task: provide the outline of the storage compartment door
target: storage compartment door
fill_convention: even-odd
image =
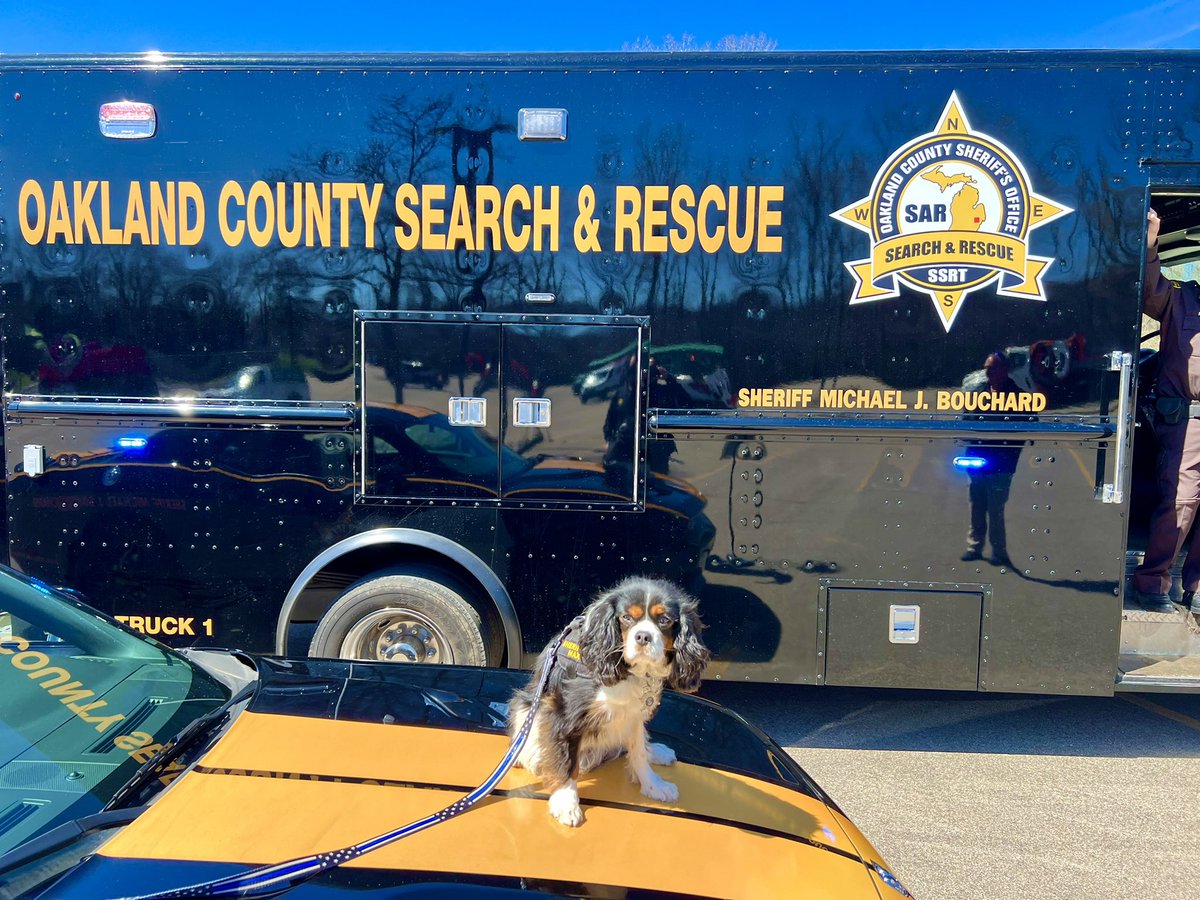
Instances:
[[[973,591],[847,586],[825,588],[826,684],[850,686],[977,690],[978,684],[983,593]]]
[[[465,501],[497,501],[499,497],[499,435],[501,415],[497,396],[497,370],[500,354],[500,324],[458,321],[424,321],[393,314],[396,318],[359,319],[359,390],[364,425],[358,472],[358,495],[363,498]]]
[[[644,495],[644,371],[647,361],[643,345],[646,328],[633,324],[586,324],[573,319],[559,322],[507,323],[503,326],[503,364],[501,370],[501,401],[504,411],[502,442],[502,496],[505,501],[588,507],[634,506]]]

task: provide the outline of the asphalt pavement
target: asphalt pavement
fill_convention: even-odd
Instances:
[[[738,711],[772,735],[821,785],[866,834],[918,900],[1195,900],[1200,897],[1200,694],[1124,694],[1109,698],[1086,698],[898,691],[708,682],[701,693]]]

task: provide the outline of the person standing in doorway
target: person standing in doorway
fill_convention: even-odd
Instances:
[[[1157,382],[1154,430],[1158,443],[1158,467],[1159,502],[1152,517],[1144,559],[1134,572],[1135,602],[1144,609],[1155,612],[1172,612],[1175,608],[1170,599],[1171,576],[1170,571],[1200,508],[1200,317],[1200,284],[1174,282],[1163,276],[1158,255],[1159,216],[1152,208],[1148,213],[1143,304],[1144,313],[1161,323],[1159,376]],[[1189,545],[1182,572],[1183,604],[1200,615],[1195,593],[1200,582],[1200,531]]]

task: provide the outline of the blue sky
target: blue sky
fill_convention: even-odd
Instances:
[[[365,5],[347,0],[276,2],[213,0],[131,0],[66,2],[59,0],[0,0],[0,53],[164,51],[417,51],[618,50],[641,37],[660,42],[667,35],[692,34],[701,43],[732,34],[767,34],[783,49],[1134,48],[1200,48],[1200,0],[1162,0],[1158,2],[1019,0],[932,4],[901,0],[847,0],[820,4],[698,0],[687,3],[619,0],[512,3],[380,0]]]

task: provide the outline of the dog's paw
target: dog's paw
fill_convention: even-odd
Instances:
[[[550,814],[559,822],[570,827],[579,827],[585,819],[579,803],[577,791],[571,788],[560,788],[551,794],[548,801]]]
[[[671,803],[678,801],[679,795],[677,786],[660,778],[646,779],[641,784],[641,793],[651,799]]]
[[[659,765],[664,766],[673,765],[677,759],[675,752],[669,747],[664,744],[651,742],[647,744],[648,758],[651,765]]]

